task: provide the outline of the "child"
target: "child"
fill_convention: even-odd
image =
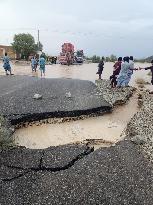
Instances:
[[[35,71],[36,73],[37,65],[37,61],[35,57],[32,57],[31,62],[32,72]]]

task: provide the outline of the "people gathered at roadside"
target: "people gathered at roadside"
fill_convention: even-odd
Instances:
[[[117,58],[119,59],[115,63],[113,67],[113,73],[110,77],[111,85],[112,88],[119,87],[125,87],[129,86],[130,81],[134,71],[139,70],[150,70],[151,72],[152,78],[151,83],[153,86],[153,59],[151,62],[151,66],[143,68],[142,67],[136,68],[134,66],[134,60],[133,56],[127,56],[123,58],[121,57]],[[31,59],[31,67],[33,73],[33,71],[36,72],[37,70],[37,66],[39,65],[41,76],[45,76],[45,71],[46,61],[43,55],[42,54],[38,60],[36,56],[33,56]],[[6,52],[5,55],[3,58],[3,67],[5,71],[6,75],[13,75],[11,71],[10,59],[9,58]],[[104,68],[104,58],[102,58],[99,63],[98,66],[98,71],[99,72],[95,73],[99,75],[99,80],[102,80],[102,76]]]
[[[136,68],[134,68],[134,60],[133,56],[128,57],[129,56],[124,57],[122,61],[122,57],[119,57],[117,62],[115,63],[113,67],[114,67],[113,74],[114,75],[110,76],[111,84],[112,88],[117,87],[124,87],[129,86],[129,83],[130,81],[134,70],[139,70]]]

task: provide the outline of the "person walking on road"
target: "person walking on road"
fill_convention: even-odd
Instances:
[[[31,64],[32,72],[35,71],[36,73],[37,67],[37,61],[35,57],[33,56],[31,60]]]
[[[44,56],[40,56],[39,63],[41,74],[41,78],[43,74],[45,78],[45,66],[46,62]]]
[[[8,75],[9,75],[10,72],[10,75],[13,75],[11,71],[10,60],[6,52],[5,55],[3,58],[3,64],[4,62],[3,66],[7,76]],[[8,72],[9,72],[9,73],[8,74]]]

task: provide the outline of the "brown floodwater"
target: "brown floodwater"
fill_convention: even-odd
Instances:
[[[102,116],[88,118],[83,120],[71,121],[58,124],[44,124],[37,126],[38,125],[33,125],[26,128],[21,128],[15,131],[14,137],[16,144],[29,148],[36,149],[41,149],[46,148],[50,146],[55,146],[62,145],[70,143],[82,142],[91,139],[96,139],[105,141],[107,145],[108,144],[116,143],[117,142],[124,138],[124,130],[127,124],[133,116],[138,110],[137,103],[137,95],[135,94],[125,105],[116,107],[112,113],[106,114]]]
[[[69,78],[76,79],[89,80],[93,82],[98,78],[98,75],[96,75],[97,69],[98,64],[94,64],[92,63],[88,64],[84,63],[86,64],[80,65],[67,66],[56,64],[58,65],[47,65],[46,68],[46,78]],[[25,63],[23,65],[19,64],[21,63],[17,64],[12,63],[12,70],[15,75],[27,75],[36,77],[40,77],[40,75],[39,68],[37,72],[38,73],[33,73],[32,74],[30,65]],[[130,85],[135,86],[136,86],[136,82],[135,84],[136,79],[141,78],[145,80],[146,81],[150,82],[151,77],[147,75],[150,72],[148,71],[143,70],[139,71],[135,71],[133,75],[131,80]],[[115,63],[105,63],[105,65],[103,73],[103,79],[109,79],[110,75],[112,75],[113,65]],[[145,67],[151,65],[147,63],[135,63],[135,66],[136,68],[141,67]],[[5,74],[4,69],[3,71],[2,65],[0,62],[0,66],[2,69],[0,69],[0,75],[1,75]]]
[[[82,142],[88,139],[94,139],[103,140],[109,143],[115,143],[120,140],[124,137],[124,129],[126,128],[127,124],[133,116],[138,110],[137,105],[137,98],[136,93],[126,104],[122,106],[116,107],[112,113],[97,117],[93,117],[82,120],[61,123],[59,124],[43,124],[38,126],[34,125],[24,128],[18,129],[14,134],[15,143],[19,145],[25,146],[28,148],[35,148],[33,149],[42,148],[46,148],[50,146],[54,146],[61,145],[69,143]],[[46,78],[67,78],[87,80],[94,82],[99,77],[96,75],[97,69],[97,64],[91,64],[75,65],[71,66],[53,65],[46,65]],[[37,77],[41,77],[38,69],[37,73],[32,73],[30,65],[12,64],[12,70],[15,75],[25,75]],[[148,74],[150,72],[142,70],[134,72],[131,80],[130,85],[137,86],[135,81],[139,78],[143,79],[149,83],[151,78]],[[112,73],[113,63],[106,63],[104,68],[103,75],[103,79],[109,79],[109,77]],[[135,67],[145,67],[150,64],[135,63]],[[5,74],[2,68],[0,71],[0,75]],[[147,85],[147,88],[152,89],[152,85]]]

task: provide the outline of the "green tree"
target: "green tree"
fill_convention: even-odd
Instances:
[[[110,57],[110,61],[113,62],[117,61],[117,57],[116,56],[112,54]]]
[[[92,58],[92,63],[99,63],[101,59],[100,56],[98,56],[94,55]]]
[[[111,62],[110,57],[107,56],[105,59],[106,62],[110,62],[110,60]]]
[[[16,34],[14,37],[12,45],[13,48],[16,53],[21,54],[22,58],[25,58],[27,61],[29,56],[31,53],[36,53],[38,50],[38,45],[36,44],[35,43],[34,37],[30,34],[20,33],[22,34]]]

